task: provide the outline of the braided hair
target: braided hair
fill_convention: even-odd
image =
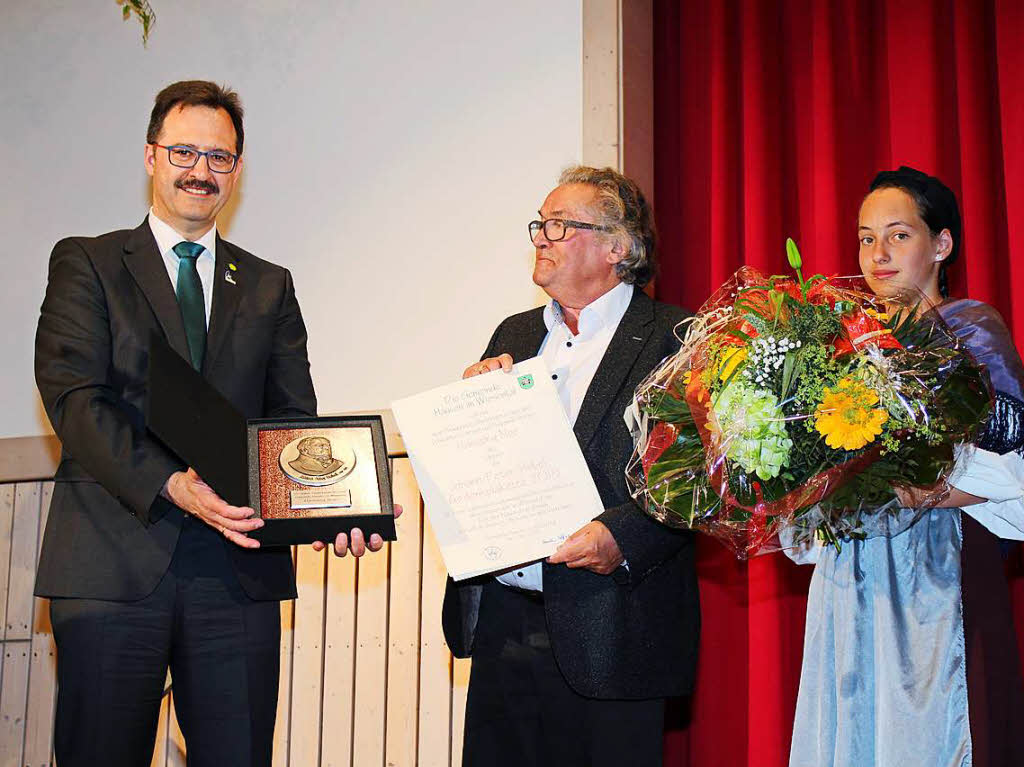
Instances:
[[[950,253],[941,263],[939,269],[939,291],[944,298],[949,296],[947,270],[957,259],[961,251],[962,222],[956,197],[952,190],[937,178],[907,166],[901,166],[896,170],[879,172],[871,183],[869,193],[882,188],[898,188],[908,194],[915,202],[919,215],[928,227],[932,237],[936,236],[944,229],[948,229],[952,238],[952,247]]]

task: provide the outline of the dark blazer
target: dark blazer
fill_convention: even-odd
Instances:
[[[700,620],[692,534],[673,530],[651,519],[631,500],[625,479],[625,468],[634,446],[622,416],[637,386],[661,360],[679,348],[672,330],[687,314],[681,309],[654,301],[637,288],[598,368],[582,404],[574,430],[606,510],[596,518],[609,528],[629,565],[607,576],[559,565],[543,564],[544,602],[554,655],[565,680],[582,696],[607,699],[632,699],[664,697],[688,693],[692,689]],[[446,639],[456,657],[471,656],[484,577],[457,583],[449,579],[443,607],[443,624]],[[536,355],[546,334],[542,307],[504,319],[493,335],[483,357],[509,353],[517,362]]]
[[[160,332],[185,360],[190,356],[176,295],[147,221],[136,229],[117,231],[94,238],[76,237],[59,241],[51,254],[48,283],[36,336],[35,372],[38,388],[62,450],[37,573],[36,595],[134,601],[151,593],[167,569],[185,514],[158,494],[169,476],[184,465],[146,431],[144,420],[149,337],[152,331]],[[208,339],[202,374],[248,418],[316,415],[316,404],[306,351],[307,337],[289,272],[218,238]],[[280,600],[296,595],[289,549],[244,550],[225,541],[243,589],[255,600]]]

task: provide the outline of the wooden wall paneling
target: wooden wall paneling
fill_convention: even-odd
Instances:
[[[331,551],[327,562],[324,689],[322,711],[322,730],[321,767],[352,767],[355,672],[355,640],[357,571],[355,557],[338,558]]]
[[[41,489],[40,482],[16,483],[13,516],[5,639],[27,640],[31,639],[31,624],[34,599],[33,595],[40,512]]]
[[[420,767],[447,767],[461,763],[461,754],[453,754],[451,750],[451,655],[444,641],[441,625],[441,609],[447,574],[436,540],[425,513],[424,520],[421,610],[420,687],[418,761]]]
[[[33,609],[25,747],[23,759],[25,767],[44,767],[51,763],[53,730],[56,696],[56,649],[49,617],[49,599],[33,598]],[[53,490],[53,481],[41,483],[37,544],[35,562],[37,565]]]
[[[461,765],[465,720],[466,702],[471,663],[470,659],[460,659],[452,657],[451,726],[451,740],[452,766]]]
[[[360,560],[315,553],[308,547],[293,549],[301,599],[282,603],[281,682],[274,759],[274,767],[339,767],[436,765],[446,767],[460,762],[468,661],[453,661],[442,638],[440,615],[446,573],[407,458],[397,456],[392,463],[394,493],[406,512],[397,522],[400,541]],[[0,767],[45,767],[52,763],[52,728],[55,693],[55,656],[46,600],[32,597],[35,569],[53,484],[28,483],[0,485],[0,616],[4,656],[0,671]],[[185,750],[171,695],[162,703],[152,767],[185,767]]]
[[[6,616],[9,591],[8,584],[10,569],[10,557],[14,507],[15,484],[0,484],[0,689],[2,689],[3,667],[3,642],[6,630]]]
[[[20,767],[23,763],[28,697],[34,580],[39,524],[41,487],[39,482],[16,483],[14,494],[14,503],[10,550],[7,604],[3,649],[4,659],[3,677],[0,683],[0,767]]]
[[[353,741],[352,750],[354,767],[368,767],[372,765],[384,765],[384,754],[386,723],[388,625],[389,565],[391,544],[386,544],[381,551],[364,555],[357,564],[356,644],[354,669],[355,679],[353,696],[356,704],[353,714]]]
[[[29,659],[30,643],[26,640],[9,640],[3,644],[4,662],[4,675],[0,692],[0,767],[21,767],[23,753],[29,672]]]
[[[43,536],[50,509],[54,488],[54,483],[51,479],[50,481],[44,481],[40,483],[40,510],[37,542],[36,561],[37,565],[43,542]]]
[[[324,594],[326,559],[327,551],[315,552],[310,545],[297,546],[296,573],[298,597],[295,603],[294,643],[292,667],[290,740],[289,744],[290,764],[296,767],[319,766],[321,734],[320,730],[324,659]]]
[[[280,676],[278,700],[274,734],[273,767],[288,767],[289,760],[292,666],[295,616],[295,600],[289,600],[281,602],[281,634],[279,672]],[[295,563],[296,547],[292,547],[293,567]]]
[[[174,696],[173,691],[164,699],[169,701],[169,714],[167,724],[167,736],[166,767],[186,767],[186,751],[185,740],[176,716],[174,705]]]
[[[169,745],[168,740],[168,721],[170,716],[171,702],[170,695],[165,694],[162,699],[158,718],[157,729],[154,750],[150,763],[150,767],[166,767],[167,763],[167,754]]]
[[[420,600],[421,586],[422,514],[419,490],[408,458],[396,458],[393,462],[392,476],[394,500],[403,507],[403,515],[396,520],[398,541],[391,546],[390,589],[388,633],[387,695],[385,762],[388,767],[415,767],[417,755],[417,706],[419,694]]]

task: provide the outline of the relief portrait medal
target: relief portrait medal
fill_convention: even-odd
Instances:
[[[284,474],[295,482],[308,487],[326,489],[312,492],[291,491],[291,509],[333,508],[346,507],[351,504],[351,496],[348,490],[331,491],[326,488],[337,483],[353,471],[356,461],[355,453],[351,447],[335,444],[328,437],[320,435],[310,435],[291,441],[280,451],[279,464]]]

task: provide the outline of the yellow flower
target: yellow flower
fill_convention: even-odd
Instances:
[[[873,441],[880,433],[888,418],[886,409],[875,407],[879,400],[877,393],[861,383],[849,378],[843,378],[834,389],[825,388],[823,400],[815,410],[815,428],[824,437],[827,445],[835,449],[856,450]]]
[[[720,380],[724,382],[731,376],[736,369],[747,357],[747,351],[746,347],[730,347],[724,351],[720,360],[719,372],[718,375]]]

